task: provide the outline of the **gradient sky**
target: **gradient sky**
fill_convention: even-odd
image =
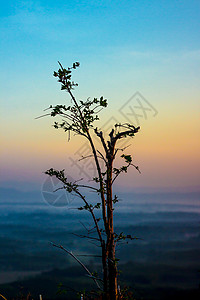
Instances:
[[[119,121],[126,121],[126,116],[120,115],[120,108],[138,91],[158,113],[153,117],[153,110],[148,113],[146,121],[142,116],[139,121],[141,129],[126,153],[133,153],[135,164],[140,166],[142,172],[140,176],[133,168],[115,184],[141,190],[189,191],[198,189],[200,174],[199,154],[200,148],[199,136],[200,126],[199,120],[200,104],[200,1],[140,1],[55,1],[48,1],[5,1],[1,3],[0,17],[1,53],[0,57],[1,69],[1,179],[0,186],[22,189],[40,189],[46,177],[42,172],[51,167],[58,168],[65,168],[67,173],[76,178],[80,178],[77,168],[71,166],[70,159],[78,159],[76,152],[84,142],[76,137],[67,142],[67,136],[60,131],[54,130],[51,126],[53,120],[46,118],[35,120],[37,116],[41,115],[43,110],[51,104],[69,103],[69,98],[63,93],[52,74],[58,68],[57,61],[61,61],[65,67],[69,66],[75,61],[80,61],[82,67],[74,72],[74,79],[80,83],[74,94],[80,99],[103,95],[110,101],[105,113],[100,113],[104,125],[112,116]]]

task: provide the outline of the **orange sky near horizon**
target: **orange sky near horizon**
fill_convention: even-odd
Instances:
[[[200,143],[198,138],[199,128],[198,114],[194,112],[191,122],[184,122],[187,116],[186,112],[181,115],[171,114],[170,120],[165,112],[159,111],[157,117],[144,121],[141,125],[141,129],[131,141],[131,146],[124,152],[133,155],[134,163],[139,166],[142,172],[139,176],[135,169],[130,169],[127,175],[116,181],[117,185],[131,188],[132,187],[140,188],[145,187],[159,189],[164,187],[168,189],[173,188],[183,189],[192,188],[197,189],[198,183],[200,162],[199,157]],[[63,169],[66,169],[66,173],[70,174],[75,178],[80,178],[78,169],[70,166],[69,156],[74,159],[79,159],[75,153],[86,141],[81,137],[72,136],[68,143],[68,135],[60,130],[56,130],[51,126],[53,119],[42,118],[44,119],[30,121],[39,129],[36,130],[30,127],[27,131],[21,123],[21,132],[19,127],[18,129],[20,133],[16,135],[14,130],[4,142],[4,146],[1,154],[3,158],[2,163],[7,162],[3,167],[4,179],[12,184],[15,180],[20,182],[27,181],[34,182],[38,188],[46,176],[42,172],[51,167]],[[106,110],[109,112],[109,105]]]

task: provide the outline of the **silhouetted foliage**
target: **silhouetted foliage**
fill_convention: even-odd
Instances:
[[[97,242],[101,248],[101,257],[103,273],[102,279],[97,273],[90,272],[80,260],[71,252],[66,249],[61,245],[53,245],[63,250],[75,258],[87,272],[89,277],[95,281],[101,295],[102,299],[128,299],[128,291],[120,291],[117,281],[118,271],[117,267],[118,259],[116,258],[115,249],[118,242],[132,240],[138,238],[122,232],[118,233],[114,232],[113,217],[114,206],[118,201],[118,197],[113,194],[113,185],[118,176],[123,173],[127,173],[128,168],[132,166],[140,173],[139,167],[133,164],[133,159],[131,154],[122,154],[121,157],[124,161],[123,165],[119,167],[114,167],[114,162],[117,156],[120,151],[124,152],[127,147],[121,148],[117,147],[118,141],[124,140],[130,137],[134,137],[140,128],[128,123],[120,124],[122,123],[113,124],[113,127],[108,136],[107,140],[102,130],[94,126],[95,121],[99,120],[98,112],[107,107],[107,100],[103,96],[98,98],[77,101],[72,91],[79,85],[72,80],[72,70],[78,68],[80,64],[77,62],[73,63],[72,67],[65,69],[59,61],[59,70],[53,74],[61,85],[61,89],[67,92],[71,98],[71,105],[57,105],[49,107],[50,113],[44,114],[53,117],[59,116],[63,119],[60,121],[55,121],[53,125],[55,129],[61,128],[68,133],[68,139],[70,139],[71,133],[77,134],[88,140],[91,150],[91,155],[82,158],[85,159],[92,157],[95,163],[97,173],[96,177],[90,178],[94,185],[86,185],[82,184],[78,181],[70,182],[65,174],[65,170],[56,170],[51,168],[44,173],[50,176],[54,176],[63,184],[62,188],[68,192],[74,194],[83,201],[83,206],[77,208],[80,210],[85,210],[90,213],[94,223],[94,227],[92,231],[86,228],[86,235],[79,236],[88,238],[93,241]],[[95,204],[90,204],[84,193],[84,189],[88,189],[94,191],[99,195],[100,201]],[[101,149],[96,146],[92,134],[97,136],[101,144]],[[101,217],[97,218],[95,212],[101,208]],[[100,160],[103,160],[104,168],[101,167]],[[94,229],[98,235],[94,236]]]

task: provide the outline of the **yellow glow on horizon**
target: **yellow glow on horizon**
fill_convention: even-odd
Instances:
[[[141,124],[141,130],[127,143],[132,145],[124,151],[133,155],[134,164],[139,165],[143,174],[139,177],[135,170],[130,170],[126,176],[122,176],[119,182],[127,186],[149,186],[198,185],[197,179],[199,174],[199,157],[200,143],[198,138],[199,132],[199,124],[197,110],[191,114],[192,109],[185,110],[180,114],[170,113],[169,107],[159,112],[156,118],[147,120]],[[65,168],[75,176],[77,176],[74,168],[70,169],[69,162],[69,157],[73,158],[77,160],[80,158],[75,154],[78,149],[83,146],[86,140],[84,138],[71,135],[70,141],[68,143],[68,134],[61,130],[57,130],[52,127],[52,120],[38,122],[34,121],[28,129],[22,123],[18,123],[16,127],[16,131],[9,132],[9,135],[5,136],[2,145],[1,155],[6,165],[4,166],[5,172],[9,172],[9,177],[16,177],[18,173],[22,178],[37,179],[47,168],[54,167],[60,169]],[[188,114],[193,115],[188,122]],[[96,137],[95,142],[98,148],[99,144]],[[121,161],[117,158],[116,164]],[[5,171],[13,169],[13,171]]]

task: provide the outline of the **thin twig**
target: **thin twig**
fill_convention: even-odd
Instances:
[[[92,237],[85,235],[78,234],[72,233],[74,235],[81,238],[88,238],[94,240],[100,241],[100,239],[95,237]]]
[[[92,255],[75,255],[77,256],[90,257],[100,257],[101,258],[103,256],[99,255],[95,255],[91,254]]]
[[[74,258],[85,270],[91,277],[93,277],[92,273],[91,273],[85,265],[71,252],[73,251],[70,251],[65,248],[61,245],[58,245],[54,243],[52,243],[53,246],[63,250],[64,251]],[[101,289],[98,283],[96,278],[91,278],[93,279],[99,289]]]
[[[37,117],[34,119],[38,119],[46,116],[52,115],[49,113],[47,114],[45,114]]]

